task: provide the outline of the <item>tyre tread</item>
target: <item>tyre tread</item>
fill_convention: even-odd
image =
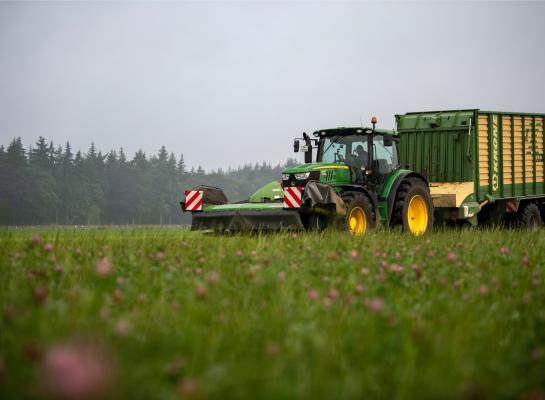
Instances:
[[[376,223],[376,213],[369,198],[365,194],[358,192],[350,191],[343,193],[341,197],[346,206],[347,212],[343,220],[345,229],[348,223],[348,217],[350,213],[349,211],[352,207],[355,202],[360,202],[362,207],[368,216],[368,226],[367,230],[374,230]]]
[[[530,223],[532,217],[536,217],[539,227],[543,226],[543,222],[540,210],[538,206],[534,203],[530,203],[523,207],[522,211],[518,213],[517,218],[517,226],[521,228],[531,228]]]
[[[399,226],[404,227],[403,213],[407,198],[412,188],[416,186],[419,186],[423,188],[427,194],[430,202],[432,205],[432,212],[429,217],[433,222],[433,204],[431,200],[430,190],[428,186],[422,179],[415,177],[408,177],[402,181],[396,193],[394,203],[391,222],[389,226]]]

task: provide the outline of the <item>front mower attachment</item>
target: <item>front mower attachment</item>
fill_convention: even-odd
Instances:
[[[228,203],[227,198],[221,189],[208,186],[199,186],[185,192],[185,199],[180,203],[183,211],[190,211],[192,215],[191,230],[211,230],[221,232],[255,231],[299,230],[304,228],[298,209],[286,209],[283,200],[283,190],[278,182],[272,182],[260,189],[245,202],[235,203]]]
[[[245,202],[235,203],[228,203],[227,198],[221,189],[207,186],[199,186],[186,192],[185,200],[180,203],[183,211],[192,211],[192,230],[211,230],[221,232],[297,230],[312,229],[312,215],[317,216],[323,220],[344,214],[344,206],[340,197],[328,186],[311,181],[305,187],[297,186],[287,186],[282,188],[278,182],[272,182],[260,189]]]
[[[284,209],[282,203],[266,203],[260,204],[258,209],[254,203],[241,203],[207,207],[205,211],[193,213],[191,230],[212,230],[222,232],[255,231],[299,230],[304,228],[298,210],[290,210]]]

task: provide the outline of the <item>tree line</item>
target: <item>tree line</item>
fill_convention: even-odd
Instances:
[[[205,172],[202,167],[187,169],[182,154],[178,158],[162,146],[157,153],[148,157],[141,149],[129,160],[122,149],[102,153],[92,143],[86,153],[79,151],[74,153],[69,143],[58,147],[41,136],[35,144],[26,150],[20,138],[13,139],[7,147],[0,146],[0,225],[65,224],[69,225],[124,224],[177,224],[190,222],[190,215],[182,215],[179,204],[184,190],[202,184],[223,188],[230,201],[238,201],[246,199],[257,189],[268,182],[280,179],[282,165],[273,166],[265,162],[253,165],[249,164],[233,169]],[[296,160],[290,159],[287,164],[293,164]]]

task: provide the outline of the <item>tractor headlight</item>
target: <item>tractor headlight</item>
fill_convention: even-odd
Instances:
[[[303,180],[308,179],[309,175],[310,177],[310,172],[304,172],[306,173],[301,173],[295,174],[295,178],[298,180]]]
[[[287,181],[285,180],[289,180],[289,174],[282,174],[282,180]]]

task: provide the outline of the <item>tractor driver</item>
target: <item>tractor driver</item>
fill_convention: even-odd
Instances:
[[[368,157],[368,153],[364,150],[363,146],[361,144],[356,147],[356,154],[357,154],[355,158],[356,167],[366,167]]]
[[[368,153],[364,149],[361,144],[356,146],[355,154],[356,153],[353,157],[353,165],[355,172],[357,182],[363,182],[363,170],[367,167]]]

